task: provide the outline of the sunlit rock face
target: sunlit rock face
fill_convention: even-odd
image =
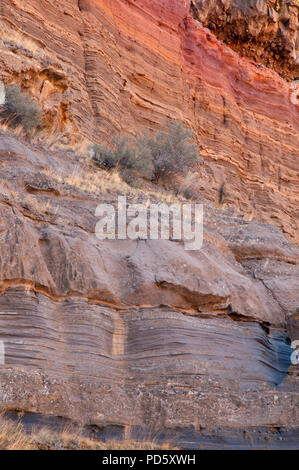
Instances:
[[[43,106],[48,127],[71,143],[82,134],[93,140],[109,140],[113,133],[121,131],[135,135],[141,129],[156,130],[168,118],[182,120],[193,129],[200,146],[203,159],[200,169],[201,178],[197,190],[213,201],[219,201],[219,188],[223,187],[223,204],[236,207],[254,219],[277,224],[293,242],[298,240],[298,131],[299,127],[298,106],[290,101],[290,83],[275,72],[279,62],[270,60],[266,63],[272,68],[261,67],[249,58],[254,54],[258,57],[262,46],[272,58],[271,43],[283,61],[284,70],[290,70],[295,50],[296,7],[287,6],[278,12],[271,6],[266,8],[265,1],[196,2],[161,0],[88,0],[55,2],[32,0],[26,2],[3,0],[1,4],[1,20],[3,28],[0,61],[4,81],[15,81],[30,89]],[[289,16],[286,34],[282,35],[283,10]],[[242,45],[241,55],[228,47],[232,43]],[[222,42],[202,25],[211,27],[216,24],[213,30]],[[250,37],[244,36],[244,30],[250,31]],[[292,80],[291,71],[286,78]],[[16,36],[15,29],[23,37]]]

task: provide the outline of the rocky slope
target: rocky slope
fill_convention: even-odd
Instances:
[[[194,129],[203,154],[200,189],[211,201],[217,201],[220,187],[225,183],[223,203],[238,208],[257,220],[275,223],[294,241],[298,242],[298,106],[290,102],[291,84],[270,69],[261,67],[236,53],[219,41],[195,19],[190,0],[68,0],[51,2],[47,0],[2,0],[0,7],[2,34],[0,65],[3,80],[20,82],[36,96],[46,112],[46,124],[56,132],[70,130],[64,138],[73,140],[81,134],[93,140],[109,139],[112,133],[120,130],[134,134],[140,129],[156,129],[168,117],[183,120]],[[260,18],[262,14],[265,37],[279,37],[279,21],[275,22],[264,13],[266,0],[245,2],[228,1],[218,4],[223,5],[215,33],[230,19],[233,23],[245,28],[250,4],[250,31],[261,35]],[[215,14],[214,1],[206,2],[204,10],[200,1],[194,2],[201,20],[210,27]],[[296,7],[288,7],[293,34],[289,38],[293,48],[289,54],[279,51],[279,57],[293,57],[295,49],[295,19]],[[243,37],[244,47],[250,51],[257,49]],[[267,47],[275,51],[276,43],[274,39]],[[240,4],[248,5],[244,11]]]
[[[103,181],[96,171],[69,154],[48,152],[41,148],[27,145],[3,133],[0,137],[1,255],[0,337],[5,345],[5,364],[1,366],[0,402],[6,410],[19,410],[39,416],[61,416],[88,427],[94,426],[116,433],[147,433],[157,429],[178,445],[189,447],[202,445],[235,446],[292,446],[298,427],[298,375],[289,374],[291,349],[286,324],[298,302],[298,248],[292,246],[274,226],[247,221],[241,214],[213,209],[210,203],[205,203],[204,245],[200,251],[185,251],[181,242],[169,241],[98,240],[94,233],[97,220],[94,214],[98,202],[113,202],[119,191],[118,185],[106,192],[101,184],[94,190],[93,180]],[[128,192],[128,202],[140,201],[145,197],[142,192]],[[90,183],[83,190],[79,182],[81,177]]]
[[[99,241],[95,235],[95,208],[99,202],[114,203],[117,195],[126,193],[130,203],[164,196],[132,189],[100,172],[68,151],[51,151],[1,131],[0,137],[0,339],[5,345],[5,363],[0,366],[0,406],[13,414],[22,411],[26,425],[48,422],[55,427],[61,419],[77,423],[104,435],[146,435],[158,431],[163,438],[183,447],[287,448],[298,447],[299,417],[298,366],[291,365],[290,340],[297,340],[299,292],[298,247],[298,106],[291,102],[289,82],[269,68],[261,68],[231,50],[195,19],[194,7],[200,15],[200,2],[172,0],[84,0],[44,1],[2,0],[0,7],[1,20],[0,63],[2,79],[22,84],[38,99],[44,111],[46,126],[60,142],[71,145],[83,136],[92,140],[108,139],[114,131],[121,130],[134,134],[141,128],[155,129],[168,117],[181,119],[193,128],[202,149],[198,201],[204,204],[204,245],[200,251],[185,251],[180,241],[122,240]],[[213,18],[213,1],[207,3],[206,18]],[[222,184],[222,209],[214,208]]]

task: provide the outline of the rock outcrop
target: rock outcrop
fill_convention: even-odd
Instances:
[[[1,20],[1,52],[0,63],[2,78],[7,82],[14,81],[29,89],[43,107],[48,127],[71,141],[83,135],[93,140],[108,140],[113,132],[123,131],[134,134],[141,129],[155,130],[168,118],[180,119],[193,128],[202,150],[201,182],[198,190],[215,203],[218,199],[219,189],[224,183],[223,202],[230,207],[234,206],[257,221],[275,223],[294,243],[298,242],[298,106],[290,101],[291,84],[269,68],[262,67],[239,55],[217,39],[214,34],[195,19],[190,0],[88,0],[55,2],[32,0],[2,0],[0,8]],[[272,24],[278,13],[270,6],[271,16],[264,13],[266,0],[245,2],[230,1],[217,3],[222,9],[214,29],[217,34],[221,29],[224,21],[228,25],[220,39],[226,40],[237,29],[244,48],[255,50],[252,42],[248,43],[241,33],[248,27],[253,40],[269,39],[268,50],[279,45],[279,56],[289,63],[294,54],[296,30],[296,7],[286,6],[290,20],[285,35],[281,36],[283,17]],[[192,1],[201,20],[211,27],[218,10],[214,8],[215,2]],[[264,37],[260,25],[261,16],[264,20]]]
[[[259,63],[275,69],[285,78],[294,79],[299,75],[299,4],[297,0],[250,0],[246,1],[240,0],[191,0],[191,13],[195,19],[211,30],[216,36],[242,55],[253,59]]]
[[[41,105],[50,139],[48,148],[0,131],[0,341],[5,353],[0,368],[0,407],[13,415],[21,411],[27,424],[66,421],[103,433],[148,435],[159,430],[159,435],[182,447],[298,448],[299,420],[299,367],[291,362],[291,341],[297,340],[299,293],[298,202],[299,106],[290,99],[290,80],[295,79],[298,44],[297,6],[269,1],[131,0],[0,0],[0,80],[16,83],[29,91]],[[156,131],[168,118],[181,120],[193,129],[204,159],[200,165],[196,199],[204,204],[204,242],[201,250],[186,252],[182,242],[170,240],[97,240],[95,208],[100,203],[114,203],[118,195],[126,193],[128,202],[147,202],[147,192],[131,189],[118,179],[115,183],[85,160],[79,158],[69,149],[83,139],[107,142],[115,131],[135,135],[141,130]],[[65,150],[53,150],[55,141],[65,145]],[[251,60],[255,50],[260,64]],[[163,197],[151,189],[150,197]],[[257,53],[264,47],[264,57]]]
[[[159,430],[162,436],[183,447],[194,448],[199,446],[292,448],[298,434],[299,391],[295,366],[290,367],[291,350],[287,328],[295,306],[298,302],[298,248],[291,245],[275,227],[246,220],[241,214],[227,210],[215,210],[209,201],[204,202],[205,209],[204,245],[200,251],[188,252],[177,241],[123,240],[98,240],[95,235],[95,208],[99,202],[114,202],[119,188],[105,192],[101,186],[94,190],[92,178],[97,178],[97,171],[70,154],[47,152],[2,134],[0,138],[0,235],[1,239],[0,270],[0,338],[5,344],[5,363],[0,368],[0,405],[8,411],[21,410],[28,422],[43,423],[46,416],[62,417],[90,429],[102,429],[102,433],[142,435]],[[137,192],[127,194],[128,202],[140,201],[143,196]],[[78,183],[80,175],[90,183],[83,189]]]

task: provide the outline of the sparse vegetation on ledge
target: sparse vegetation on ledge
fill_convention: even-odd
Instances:
[[[103,169],[110,170],[118,167],[124,180],[130,183],[134,177],[134,173],[142,177],[150,179],[154,183],[164,182],[178,176],[186,176],[189,170],[195,166],[199,161],[199,154],[198,149],[193,140],[193,134],[191,130],[187,128],[179,121],[167,122],[165,128],[153,135],[147,134],[141,134],[137,136],[136,142],[131,141],[128,136],[117,136],[113,138],[110,146],[96,144],[92,146],[93,156],[93,160],[97,166]]]
[[[29,94],[21,89],[18,85],[10,84],[5,87],[5,101],[0,110],[0,116],[3,122],[7,123],[8,127],[15,129],[20,127],[27,133],[34,133],[37,129],[41,127],[42,119],[41,111],[38,105]]]
[[[79,431],[74,431],[66,429],[60,432],[54,432],[47,428],[43,428],[37,432],[27,433],[24,427],[21,423],[16,423],[2,416],[0,418],[0,450],[157,450],[159,449],[170,450],[175,448],[168,443],[159,444],[154,440],[139,440],[128,439],[121,441],[115,440],[101,441],[82,436]]]
[[[106,181],[113,181],[113,187],[117,178],[119,185],[123,183],[132,187],[142,187],[146,181],[155,184],[161,183],[169,190],[173,191],[175,195],[180,194],[189,199],[195,198],[197,191],[195,181],[197,179],[196,166],[200,161],[199,150],[193,139],[193,132],[179,121],[166,121],[164,128],[154,134],[150,134],[145,132],[138,134],[135,140],[126,135],[115,135],[109,144],[89,144],[89,151],[86,151],[86,139],[82,139],[85,147],[85,157],[89,154],[92,158],[93,163],[102,170],[105,170],[106,175],[111,173],[112,177],[105,178]],[[62,140],[64,133],[50,134],[43,128],[42,117],[42,111],[36,101],[18,85],[14,84],[5,85],[0,81],[0,125],[3,132],[11,131],[16,135],[34,143],[39,143],[49,149],[54,146],[61,150]],[[73,153],[80,155],[75,148],[68,149]],[[80,185],[86,189],[85,181],[81,180]],[[126,193],[128,188],[124,188]]]

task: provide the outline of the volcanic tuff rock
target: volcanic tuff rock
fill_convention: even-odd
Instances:
[[[22,410],[28,422],[42,422],[45,416],[60,416],[82,425],[110,431],[147,433],[158,429],[177,444],[188,447],[203,445],[265,447],[265,438],[269,447],[293,447],[298,431],[298,378],[290,364],[291,351],[287,330],[288,319],[298,301],[298,267],[299,249],[291,245],[275,227],[246,220],[242,214],[228,210],[216,210],[207,200],[204,204],[205,215],[204,244],[200,251],[186,252],[180,242],[140,240],[98,240],[95,235],[95,209],[98,202],[114,202],[119,189],[106,191],[100,187],[90,190],[97,171],[71,154],[47,152],[41,147],[25,144],[6,134],[0,136],[0,290],[0,339],[5,343],[5,364],[0,367],[0,405],[8,410]],[[128,202],[141,202],[144,193],[128,191]],[[83,188],[78,184],[81,177],[90,183]]]
[[[290,65],[295,52],[296,19],[297,7],[287,6],[284,15],[269,7],[271,14],[266,12],[265,0],[231,1],[207,2],[193,1],[193,9],[190,0],[68,0],[61,1],[37,0],[2,0],[0,7],[1,22],[0,63],[2,78],[7,82],[14,81],[29,89],[43,106],[46,125],[71,143],[82,134],[93,140],[108,140],[113,132],[122,131],[134,134],[141,129],[156,130],[167,117],[178,119],[191,126],[202,149],[201,179],[200,190],[212,201],[218,201],[220,187],[224,188],[222,202],[228,206],[234,206],[257,220],[276,224],[296,243],[298,239],[298,106],[290,101],[290,84],[271,69],[262,67],[239,55],[221,42],[196,19],[195,7],[202,21],[211,27],[215,20],[215,33],[222,31],[223,21],[228,24],[220,38],[226,41],[233,35],[246,51],[260,50],[261,44],[270,52],[279,48],[279,56]],[[250,44],[243,33],[248,30]]]

